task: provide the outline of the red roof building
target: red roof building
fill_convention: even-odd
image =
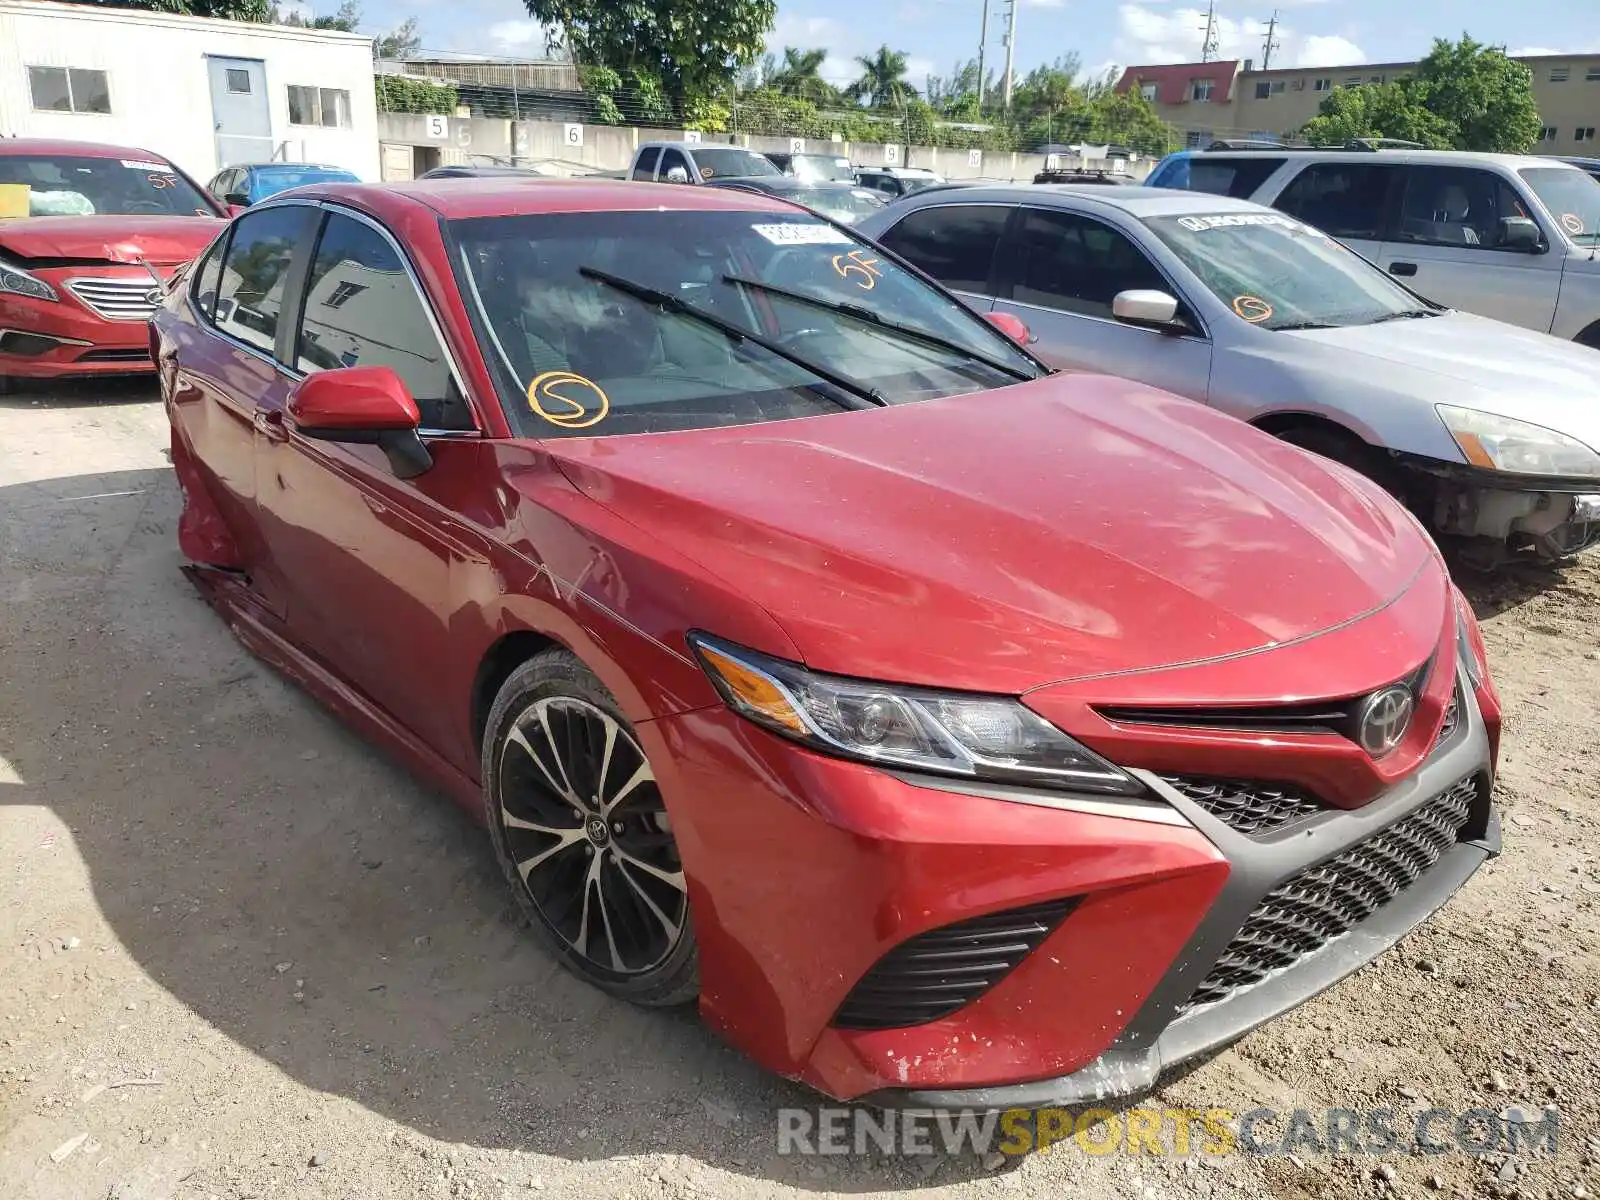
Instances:
[[[1138,88],[1146,90],[1147,98],[1158,105],[1178,105],[1188,103],[1228,103],[1232,98],[1233,85],[1241,65],[1240,60],[1220,60],[1200,63],[1136,66],[1126,68],[1115,86],[1115,92],[1124,93]]]

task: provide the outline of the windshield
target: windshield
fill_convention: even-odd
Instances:
[[[703,178],[742,178],[764,176],[779,176],[783,174],[765,156],[748,150],[734,147],[696,148],[693,152],[693,158]]]
[[[1405,315],[1432,313],[1423,301],[1389,280],[1386,275],[1315,228],[1274,212],[1237,212],[1150,218],[1144,222],[1209,289],[1242,319],[1267,329],[1362,325]]]
[[[933,175],[925,176],[899,176],[904,195],[909,195],[925,188],[946,182],[942,176]]]
[[[170,164],[153,159],[60,156],[6,155],[0,150],[0,217],[119,215],[216,215],[217,209]]]
[[[328,182],[359,182],[359,177],[349,171],[333,168],[309,167],[271,167],[252,170],[251,194],[253,200],[261,200],[293,188],[315,183]]]
[[[643,211],[479,218],[448,223],[459,284],[514,429],[529,437],[600,436],[718,427],[835,413],[863,403],[803,364],[815,364],[881,403],[898,404],[986,390],[1042,374],[1036,362],[973,313],[847,234],[804,213]],[[630,294],[596,274],[638,285],[749,332],[783,353],[715,328],[711,323]],[[808,304],[764,291],[763,283],[814,299]],[[921,338],[871,324],[872,317],[928,335]],[[827,310],[837,304],[858,306],[855,315]]]
[[[798,177],[809,180],[818,180],[854,183],[854,172],[847,158],[819,155],[794,155],[791,161],[792,172]]]
[[[792,200],[844,224],[850,224],[883,207],[883,201],[872,193],[856,188],[829,187],[797,189],[781,194],[783,198]]]
[[[1524,168],[1519,174],[1549,211],[1565,234],[1575,243],[1588,247],[1600,245],[1600,181],[1577,168],[1552,168]]]

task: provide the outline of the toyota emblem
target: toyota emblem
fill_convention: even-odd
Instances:
[[[154,305],[159,305],[162,301],[164,297],[163,288],[157,287],[151,289],[146,293],[144,298],[147,303]]]
[[[1392,685],[1371,694],[1363,704],[1358,725],[1358,739],[1362,747],[1375,759],[1392,751],[1406,735],[1414,709],[1414,699],[1409,689],[1402,685]]]

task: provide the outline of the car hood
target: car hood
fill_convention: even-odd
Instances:
[[[80,217],[37,217],[0,220],[0,249],[24,259],[81,259],[137,265],[141,258],[155,265],[172,265],[191,260],[214,238],[224,222],[216,217],[140,216],[107,215]]]
[[[1286,336],[1314,343],[1329,350],[1328,364],[1346,383],[1359,381],[1363,375],[1394,387],[1397,369],[1435,377],[1418,380],[1419,394],[1439,402],[1491,412],[1565,432],[1600,450],[1600,355],[1594,349],[1491,319],[1453,311],[1438,317],[1335,329],[1290,331]],[[1439,389],[1438,380],[1450,380],[1450,387]]]
[[[1401,594],[1435,558],[1425,535],[1390,499],[1350,473],[1194,403],[1127,381],[1084,374],[1056,377],[964,397],[769,424],[668,434],[553,440],[544,444],[580,490],[738,589],[773,617],[810,667],[883,680],[1016,694],[1058,680],[1235,655],[1312,635],[1377,611]]]

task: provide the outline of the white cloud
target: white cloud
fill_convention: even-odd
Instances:
[[[507,20],[492,24],[488,29],[489,37],[497,48],[511,50],[544,52],[544,27],[537,22],[529,20]]]
[[[1158,10],[1127,2],[1118,8],[1118,28],[1113,47],[1120,61],[1135,65],[1190,62],[1199,60],[1206,22],[1206,11],[1190,7]],[[1278,42],[1273,59],[1278,65],[1315,66],[1352,65],[1368,61],[1360,47],[1343,36],[1309,34],[1280,21],[1274,34]],[[1252,19],[1238,20],[1219,16],[1216,21],[1220,59],[1253,59],[1259,66],[1268,23]]]
[[[1066,7],[1066,0],[1021,0],[1021,6],[1025,8],[1052,9],[1061,9]]]

